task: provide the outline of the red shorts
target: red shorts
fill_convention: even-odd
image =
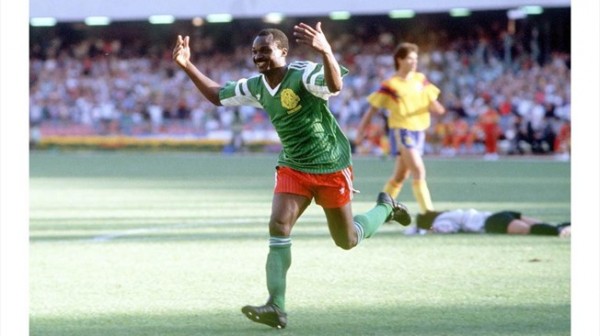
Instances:
[[[350,202],[354,193],[353,184],[353,174],[351,166],[337,172],[325,174],[314,174],[302,172],[286,167],[279,166],[276,170],[276,180],[274,193],[289,193],[304,196],[310,199],[315,198],[315,202],[324,208],[338,208],[343,206]]]

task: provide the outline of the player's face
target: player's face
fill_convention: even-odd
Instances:
[[[267,36],[259,36],[255,38],[252,48],[252,54],[253,60],[259,72],[263,73],[273,69],[285,66],[286,62],[285,58],[287,54],[287,49],[280,49],[274,40],[272,34]]]
[[[405,72],[416,71],[418,62],[418,56],[416,52],[411,52],[403,59],[399,59],[399,69],[401,72]]]

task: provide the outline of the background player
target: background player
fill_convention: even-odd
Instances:
[[[432,211],[425,214],[421,214],[417,215],[416,222],[417,228],[436,233],[490,233],[513,234],[522,234],[564,236],[570,236],[570,221],[556,225],[545,223],[540,219],[536,218],[523,216],[521,212],[515,211],[503,211],[497,212],[481,211],[473,209],[457,209],[449,211]]]
[[[365,135],[365,131],[370,122],[373,115],[383,108],[389,112],[387,119],[389,130],[389,139],[391,154],[397,157],[392,175],[383,188],[384,192],[389,193],[394,199],[399,194],[406,179],[412,174],[412,189],[421,213],[434,210],[426,180],[426,171],[422,156],[424,151],[425,131],[430,125],[430,112],[441,114],[445,113],[445,108],[437,100],[440,90],[428,81],[425,75],[416,71],[418,62],[418,46],[411,43],[402,43],[395,49],[394,60],[396,72],[392,77],[382,82],[380,88],[368,97],[368,101],[371,105],[360,122],[356,139],[357,143],[361,142]]]

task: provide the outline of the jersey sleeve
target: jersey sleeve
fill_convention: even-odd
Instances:
[[[229,81],[220,89],[219,93],[219,97],[220,101],[223,106],[241,106],[245,105],[257,107],[262,109],[262,106],[256,97],[253,96],[250,90],[248,83],[248,79],[243,78],[237,81]]]
[[[420,82],[423,88],[423,91],[425,95],[430,102],[436,100],[437,100],[438,97],[440,93],[440,89],[428,80],[428,78],[423,73],[417,72],[415,75],[417,81]]]
[[[373,106],[377,108],[384,109],[394,112],[399,112],[399,102],[401,98],[393,88],[389,86],[387,82],[381,84],[378,90],[372,93],[367,97],[367,101]]]
[[[437,100],[440,93],[440,92],[439,88],[432,84],[428,82],[425,86],[424,89],[428,98],[429,98],[429,101],[433,101]]]
[[[339,94],[337,93],[331,93],[326,83],[325,78],[324,66],[322,64],[305,61],[306,62],[295,62],[289,66],[292,67],[297,67],[303,71],[302,81],[306,89],[312,94],[325,100],[332,96]],[[340,64],[340,71],[342,78],[350,71]]]

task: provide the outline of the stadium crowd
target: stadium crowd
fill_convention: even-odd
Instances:
[[[570,149],[570,55],[566,52],[541,50],[538,29],[534,27],[526,34],[514,34],[497,26],[477,27],[474,34],[452,37],[444,30],[431,31],[425,34],[407,33],[403,35],[388,29],[380,29],[374,34],[363,24],[358,24],[349,31],[332,33],[330,39],[341,63],[349,68],[341,94],[330,100],[331,108],[345,132],[352,141],[361,116],[367,109],[366,97],[377,88],[380,82],[394,71],[392,52],[398,42],[406,40],[420,44],[419,70],[442,90],[441,102],[448,108],[448,113],[434,119],[429,131],[426,153],[443,155],[474,154],[493,159],[499,154],[552,153],[566,159]],[[261,109],[215,107],[200,96],[193,84],[175,65],[171,58],[171,41],[144,46],[116,39],[90,37],[69,43],[59,36],[42,41],[32,41],[30,53],[30,120],[33,140],[50,135],[129,135],[143,137],[184,137],[229,139],[241,129],[246,141],[276,139],[271,124]],[[254,75],[256,70],[249,60],[246,44],[222,51],[210,35],[193,35],[195,65],[218,82]],[[386,154],[385,115],[372,123],[367,141],[354,149],[357,154]],[[304,49],[293,45],[290,59],[315,59]]]

